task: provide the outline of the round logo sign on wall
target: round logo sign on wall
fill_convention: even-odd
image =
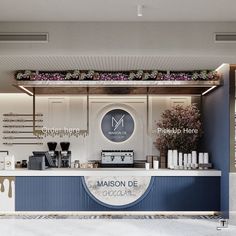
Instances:
[[[105,114],[102,120],[101,125],[102,132],[107,139],[113,142],[121,142],[125,141],[130,138],[134,131],[134,120],[132,116],[127,111],[120,109],[115,109],[111,110]]]

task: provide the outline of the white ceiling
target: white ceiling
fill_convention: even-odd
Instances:
[[[90,56],[86,55],[82,56],[65,56],[60,55],[60,56],[55,55],[53,56],[0,56],[0,70],[6,71],[27,70],[74,70],[72,69],[88,70],[90,69],[97,70],[120,71],[125,70],[136,70],[141,69],[150,70],[154,69],[165,70],[188,70],[211,69],[215,69],[220,65],[225,62],[232,63],[236,61],[236,57],[224,57],[220,56],[216,57],[210,56],[209,57],[205,56],[160,56],[140,55],[134,56],[126,55],[116,56],[118,55],[102,56]]]
[[[61,21],[114,21],[236,21],[236,0],[0,0],[0,21]],[[137,4],[144,4],[143,17],[137,17]]]

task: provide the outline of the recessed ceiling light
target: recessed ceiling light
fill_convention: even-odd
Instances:
[[[143,15],[143,5],[139,5],[141,4],[137,5],[137,16],[142,17]]]

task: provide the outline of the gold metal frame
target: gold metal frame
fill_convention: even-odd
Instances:
[[[35,129],[39,126],[36,126],[36,92],[34,87],[33,89],[33,101],[32,99],[33,103],[33,134],[37,136],[41,132],[38,130]],[[89,111],[90,107],[89,104],[90,100],[89,102],[89,87],[87,87],[86,100],[86,119],[87,117],[86,125],[86,127],[87,125],[86,130],[80,130],[84,133],[86,133],[86,135],[89,135],[89,117],[90,119],[89,114],[90,116]]]
[[[35,124],[36,122],[36,106],[35,102],[36,98],[36,90],[38,94],[61,94],[62,92],[65,94],[86,94],[87,98],[87,130],[83,130],[84,133],[89,134],[89,95],[92,94],[146,94],[147,98],[147,112],[146,116],[147,122],[147,134],[149,134],[149,94],[171,94],[200,95],[202,96],[212,91],[222,84],[224,82],[222,80],[200,81],[159,81],[155,80],[153,81],[149,80],[133,81],[93,81],[79,80],[77,81],[18,81],[14,86],[20,89],[29,95],[33,96],[33,131],[36,135],[37,132]]]

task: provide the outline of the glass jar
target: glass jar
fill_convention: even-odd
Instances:
[[[21,162],[19,161],[17,161],[15,165],[15,168],[21,168],[22,166],[21,167]]]
[[[22,168],[27,168],[27,160],[22,160],[22,166],[21,164]]]

